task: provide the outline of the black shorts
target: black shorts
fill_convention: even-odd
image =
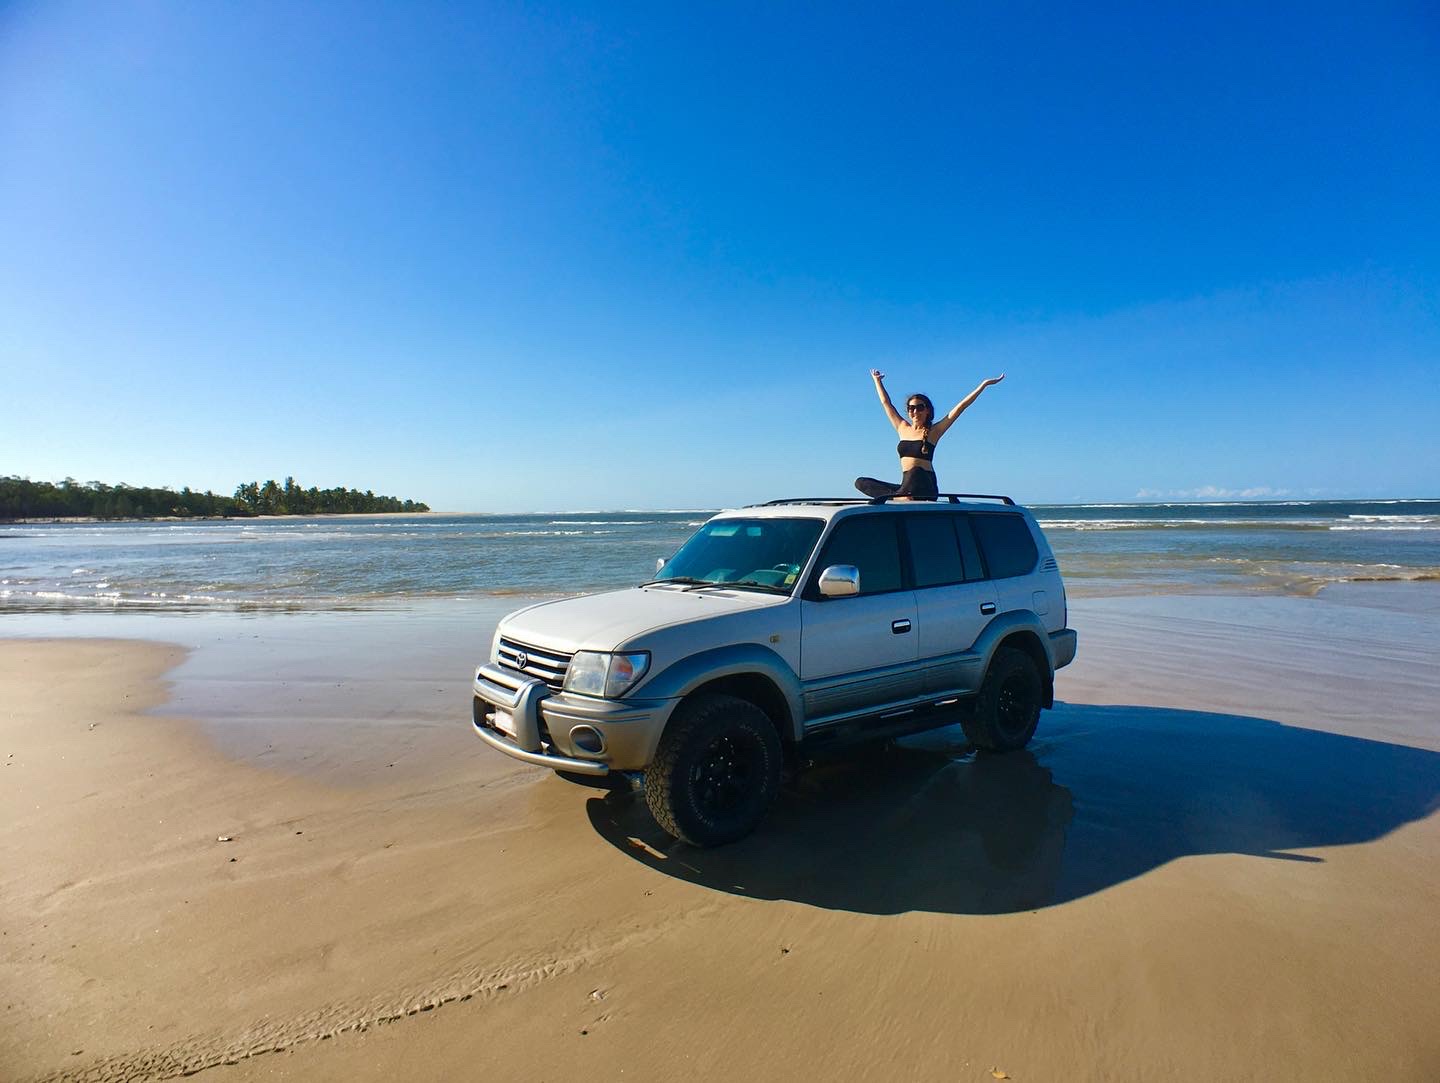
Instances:
[[[934,471],[916,467],[905,472],[896,495],[922,499],[935,499],[938,495],[938,480]]]
[[[933,471],[916,467],[905,472],[899,485],[866,477],[856,479],[855,486],[860,492],[872,499],[886,497],[906,496],[915,499],[935,500],[938,495],[938,483],[936,475]]]

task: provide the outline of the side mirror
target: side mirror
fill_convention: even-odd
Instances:
[[[667,562],[667,559],[663,557],[659,557],[656,561],[655,570],[657,574],[661,571]]]
[[[857,595],[860,590],[860,578],[858,568],[852,565],[834,565],[823,570],[819,579],[819,590],[823,597],[839,597]]]

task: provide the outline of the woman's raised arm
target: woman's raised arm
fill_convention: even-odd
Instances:
[[[878,397],[891,423],[898,431],[904,420],[893,405],[883,384],[885,374],[876,369],[872,369],[871,374]]]
[[[980,383],[973,391],[951,409],[947,414],[932,425],[930,437],[932,442],[938,440],[968,407],[974,403],[985,389],[1004,380],[1006,374],[1002,373],[999,377],[988,378]]]

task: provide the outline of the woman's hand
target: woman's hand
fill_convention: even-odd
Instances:
[[[885,377],[884,373],[877,369],[872,369],[870,374],[877,385],[882,383]]]
[[[986,379],[982,382],[982,387],[987,387],[995,385],[999,383],[1005,379],[1005,374],[1002,373],[1000,376]]]

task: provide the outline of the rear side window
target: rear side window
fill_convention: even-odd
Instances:
[[[887,514],[854,515],[840,522],[826,545],[819,567],[846,564],[855,566],[860,572],[860,594],[872,594],[901,589],[902,582],[898,540],[894,515]]]
[[[1026,521],[1019,515],[1000,513],[975,514],[970,517],[979,546],[983,552],[990,576],[997,579],[1025,575],[1033,570],[1038,560],[1038,551]]]
[[[948,514],[912,514],[906,518],[905,529],[909,541],[915,587],[922,588],[963,582],[966,578],[965,569],[957,539],[955,527],[959,517]]]

